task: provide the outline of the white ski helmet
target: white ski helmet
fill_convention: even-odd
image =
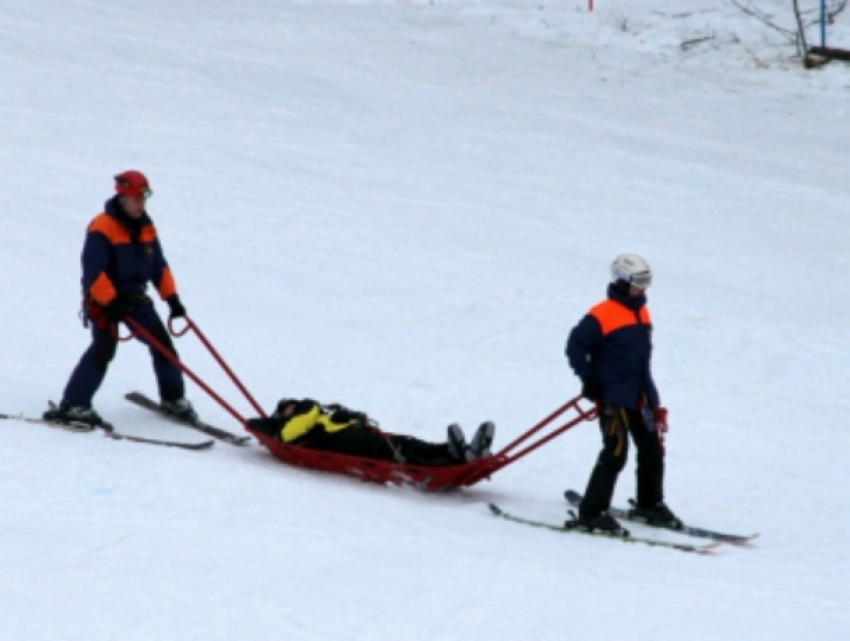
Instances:
[[[640,256],[635,254],[621,254],[615,259],[611,265],[612,284],[618,281],[623,281],[641,289],[646,289],[651,285],[652,279],[652,272],[650,267],[646,260]]]

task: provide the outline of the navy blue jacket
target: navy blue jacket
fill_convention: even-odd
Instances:
[[[100,305],[108,305],[117,295],[130,296],[142,294],[145,290],[148,282],[152,282],[162,298],[166,299],[177,293],[174,278],[166,261],[153,223],[146,213],[138,220],[129,219],[123,212],[116,196],[105,203],[105,212],[96,217],[89,226],[82,254],[82,290]]]
[[[593,307],[571,331],[566,346],[566,353],[570,366],[580,378],[596,379],[600,386],[600,401],[636,410],[642,398],[653,409],[660,407],[660,398],[651,374],[652,326],[645,295],[633,297],[622,294],[611,284],[608,289],[608,299]]]

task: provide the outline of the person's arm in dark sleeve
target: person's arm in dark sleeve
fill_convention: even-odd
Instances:
[[[159,239],[155,237],[152,243],[154,265],[153,276],[153,283],[161,298],[166,301],[177,296],[177,292],[176,281],[166,260]]]
[[[116,288],[106,272],[109,265],[110,242],[104,233],[90,229],[87,234],[85,241],[81,258],[83,275],[82,282],[84,292],[89,295],[97,302],[105,306],[109,305],[115,298],[117,294]]]
[[[579,378],[583,380],[593,377],[594,373],[591,361],[592,356],[602,338],[601,328],[597,318],[587,314],[571,331],[568,338],[565,352],[570,366]]]

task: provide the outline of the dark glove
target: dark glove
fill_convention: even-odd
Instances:
[[[660,407],[655,410],[654,415],[654,420],[656,428],[662,435],[667,432],[669,428],[668,423],[668,411],[665,407]]]
[[[105,308],[105,312],[110,322],[115,323],[123,320],[125,316],[129,315],[135,305],[135,301],[132,300],[119,295],[114,298]]]
[[[181,318],[186,316],[186,311],[177,294],[175,294],[167,299],[166,301],[170,309],[169,320],[173,318]]]
[[[655,410],[653,416],[662,455],[666,455],[665,436],[669,429],[668,422],[668,411],[665,407],[660,407]]]
[[[591,401],[595,402],[599,400],[601,392],[600,386],[597,380],[593,378],[587,377],[582,379],[582,387],[581,396]]]

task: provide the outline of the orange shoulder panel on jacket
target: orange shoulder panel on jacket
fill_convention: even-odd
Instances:
[[[131,238],[127,229],[112,217],[105,213],[102,213],[91,222],[88,228],[88,233],[101,233],[108,239],[111,244],[122,244],[131,242]]]
[[[167,299],[177,293],[176,283],[172,273],[169,267],[164,267],[161,280],[159,284],[158,290],[163,300]]]
[[[114,245],[119,244],[130,244],[132,241],[129,231],[117,220],[105,213],[102,213],[91,222],[88,228],[89,233],[101,233],[106,236],[110,243]],[[140,241],[144,243],[149,243],[154,241],[157,237],[154,226],[149,224],[144,226],[141,231]]]
[[[636,324],[636,317],[634,312],[623,305],[612,300],[606,300],[593,307],[588,313],[595,317],[600,324],[604,336],[616,330],[626,326]],[[641,321],[646,324],[651,324],[648,309],[644,306],[640,312]]]
[[[146,243],[150,243],[156,240],[157,235],[155,229],[153,225],[146,225],[142,230],[140,237],[141,242]]]

